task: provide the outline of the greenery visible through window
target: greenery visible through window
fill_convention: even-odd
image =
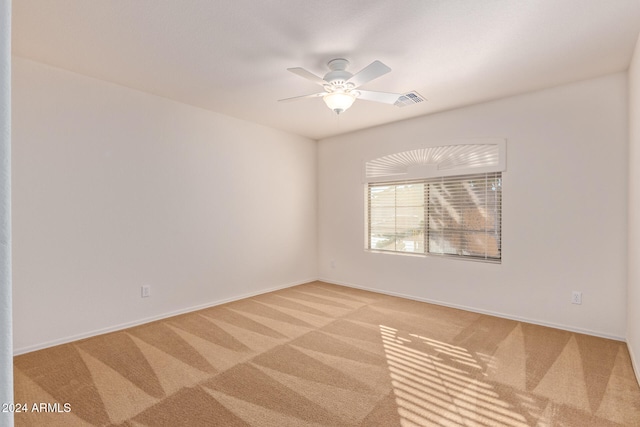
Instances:
[[[371,183],[368,187],[368,248],[374,250],[421,254],[432,254],[456,256],[497,261],[501,260],[501,223],[502,181],[501,172],[484,174],[456,176],[405,182],[383,183]]]

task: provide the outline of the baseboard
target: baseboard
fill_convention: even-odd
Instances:
[[[322,277],[317,280],[328,283],[369,291],[408,299],[467,311],[482,314],[533,324],[543,326],[604,338],[626,342],[625,337],[618,336],[590,330],[549,322],[541,321],[537,319],[532,319],[494,311],[479,309],[479,308],[456,304],[425,298],[377,289],[350,283],[336,281]]]
[[[38,344],[14,349],[13,355],[15,356],[83,339],[117,331],[163,319],[219,305],[263,294],[319,280],[316,277],[273,287],[255,292],[244,294],[221,300],[214,301],[189,307],[174,311],[133,321],[91,331]]]
[[[243,299],[315,281],[321,281],[332,284],[418,301],[502,318],[584,334],[626,342],[625,338],[609,334],[548,322],[487,310],[425,298],[373,288],[356,284],[319,277],[307,279],[273,287],[255,292],[244,294],[221,300],[206,303],[154,316],[91,331],[30,346],[15,348],[13,354],[15,356],[91,337],[121,330],[159,320]],[[640,383],[640,368],[636,363],[631,347],[627,344],[638,383]]]

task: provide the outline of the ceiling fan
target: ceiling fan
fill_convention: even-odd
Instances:
[[[360,99],[390,104],[395,104],[402,95],[401,94],[363,90],[357,89],[362,85],[391,71],[390,67],[376,60],[354,75],[346,69],[350,62],[345,59],[336,57],[327,63],[330,71],[322,78],[302,68],[288,68],[289,71],[323,87],[324,91],[312,94],[278,100],[284,102],[308,98],[322,97],[327,106],[337,114],[341,114],[351,106],[356,99]]]

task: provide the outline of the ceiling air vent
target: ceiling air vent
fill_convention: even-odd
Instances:
[[[401,95],[395,103],[394,105],[400,107],[404,107],[412,105],[426,101],[427,100],[415,91],[413,91],[408,93]]]

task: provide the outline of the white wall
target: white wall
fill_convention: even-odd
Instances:
[[[317,275],[316,234],[316,142],[134,90],[14,57],[13,67],[14,215],[14,344],[17,353],[184,310],[315,279]],[[152,297],[141,299],[139,287],[151,284]]]
[[[11,2],[7,0],[0,0],[0,403],[13,402],[12,305],[11,260],[11,54]],[[9,427],[13,426],[13,418],[12,413],[0,412],[0,425]]]
[[[627,342],[638,378],[640,378],[640,332],[640,203],[640,39],[639,37],[635,50],[631,65],[628,72],[629,76],[629,183],[628,202],[629,206],[628,217],[628,288],[627,311]]]
[[[319,275],[324,280],[432,301],[620,339],[625,337],[626,307],[627,89],[626,73],[620,73],[600,78],[396,123],[319,141]],[[362,161],[379,156],[452,139],[499,136],[507,139],[507,170],[503,175],[503,259],[501,265],[439,258],[368,253],[364,249],[364,186],[361,181]],[[571,290],[583,291],[583,305],[570,305]]]

